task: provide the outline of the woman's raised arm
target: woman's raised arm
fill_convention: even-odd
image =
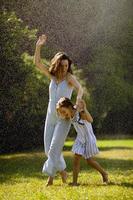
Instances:
[[[41,72],[49,78],[50,78],[51,80],[52,76],[49,71],[47,67],[42,63],[40,55],[40,51],[42,46],[46,41],[46,35],[41,35],[43,36],[40,36],[36,44],[36,47],[34,57],[34,63],[37,67],[38,68],[39,68]]]

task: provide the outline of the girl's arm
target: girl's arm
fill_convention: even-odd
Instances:
[[[68,74],[68,81],[72,87],[73,86],[76,90],[77,92],[76,105],[80,104],[79,103],[80,99],[82,99],[83,93],[83,89],[79,82],[77,80],[75,76],[69,73]]]
[[[89,113],[87,109],[85,109],[85,110],[80,112],[81,118],[81,119],[86,120],[91,123],[93,122],[93,119],[90,113]]]
[[[47,36],[43,35],[41,36],[40,36],[36,44],[36,47],[34,57],[34,64],[39,68],[41,72],[49,78],[52,78],[52,76],[49,72],[48,68],[41,62],[40,51],[42,46],[46,41],[46,37]]]
[[[80,108],[82,109],[81,113],[80,111],[81,119],[86,120],[91,123],[93,122],[93,119],[91,115],[88,111],[86,107],[86,104],[84,100],[82,100],[84,99],[80,100],[79,105],[80,103]]]

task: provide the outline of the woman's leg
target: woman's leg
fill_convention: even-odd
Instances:
[[[56,171],[60,171],[60,174],[64,183],[66,182],[67,174],[65,170],[64,169],[66,168],[66,164],[62,155],[61,154],[62,149],[64,144],[64,142],[70,129],[71,124],[70,121],[60,120],[59,119],[57,123],[57,119],[55,117],[47,115],[45,124],[44,133],[44,140],[45,154],[46,154],[48,158],[44,164],[43,169],[42,171],[48,174],[49,176],[48,180],[47,185],[51,185],[52,182],[53,184],[53,178],[56,172]]]
[[[46,162],[44,163],[42,171],[43,173],[47,173],[49,176],[47,184],[50,185],[51,185],[51,181],[52,183],[54,182],[50,180],[52,180],[54,175],[55,175],[53,171],[56,171],[54,170],[53,169],[53,164],[52,160],[48,157],[48,154],[50,147],[53,135],[55,127],[55,123],[53,118],[47,114],[45,123],[44,132],[44,143],[45,153],[48,158]]]
[[[78,174],[80,170],[80,163],[81,155],[76,154],[74,155],[73,168],[73,181],[72,185],[76,186],[77,184],[78,186],[77,182],[78,178]]]
[[[46,120],[44,130],[44,143],[45,153],[48,157],[48,152],[50,148],[51,143],[53,135],[54,134],[55,124],[47,122],[51,120],[47,118],[46,118]]]
[[[66,168],[66,164],[62,155],[61,154],[65,140],[67,136],[70,129],[71,124],[70,121],[64,120],[59,120],[55,127],[54,131],[53,136],[50,147],[48,154],[48,157],[52,160],[53,166],[53,170],[55,169],[56,171],[60,171],[62,175],[65,175],[65,173],[63,173],[64,169]],[[47,163],[48,165],[50,164],[48,163]]]
[[[86,159],[87,163],[92,167],[95,169],[102,175],[103,181],[104,182],[108,183],[108,175],[106,171],[101,167],[101,165],[92,158],[88,158],[90,159]]]
[[[53,180],[54,178],[50,176],[49,175],[46,185],[47,186],[53,185]]]

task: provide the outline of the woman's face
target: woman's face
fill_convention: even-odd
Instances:
[[[67,59],[63,60],[62,59],[60,64],[62,68],[63,75],[64,77],[67,73],[69,67],[69,63]]]
[[[63,119],[70,119],[71,117],[71,109],[69,108],[64,107],[60,107],[58,110],[58,112],[59,116]]]

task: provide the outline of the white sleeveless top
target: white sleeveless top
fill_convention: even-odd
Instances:
[[[80,116],[79,112],[77,110],[74,116],[71,120],[77,133],[77,137],[76,140],[78,140],[83,144],[87,143],[89,141],[96,142],[96,137],[95,137],[91,123],[90,123],[86,120],[81,119]]]

